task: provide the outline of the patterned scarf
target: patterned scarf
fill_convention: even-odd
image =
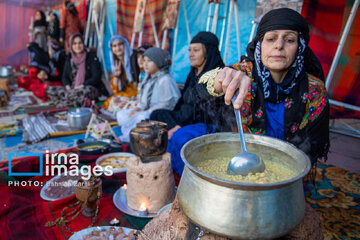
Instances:
[[[259,86],[263,91],[265,100],[269,102],[276,103],[282,102],[290,93],[298,81],[299,77],[304,70],[304,52],[306,45],[304,38],[299,34],[299,40],[298,53],[295,60],[291,66],[283,81],[278,85],[272,78],[270,72],[263,64],[261,60],[261,41],[257,42],[254,55],[255,62],[254,66],[255,70],[255,76],[254,76],[259,84]]]
[[[166,74],[168,74],[168,71],[166,70],[159,70],[152,78],[149,74],[148,76],[141,85],[140,92],[140,99],[142,95],[145,94],[144,90],[145,86],[149,84],[148,92],[147,93],[147,98],[145,111],[151,107],[151,98],[153,93],[154,87],[156,82]]]
[[[86,49],[84,49],[84,51],[80,56],[76,56],[76,55],[73,51],[71,45],[72,47],[72,42],[75,37],[79,37],[83,40],[82,36],[79,34],[75,34],[70,38],[69,45],[70,43],[71,60],[75,65],[76,63],[77,69],[75,79],[75,83],[74,87],[76,87],[84,84],[85,78],[85,66],[87,52],[86,54]]]

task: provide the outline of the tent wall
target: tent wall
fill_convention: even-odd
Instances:
[[[188,55],[188,49],[189,47],[187,38],[184,13],[180,4],[179,17],[179,24],[178,22],[179,29],[178,38],[176,44],[176,56],[173,64],[174,70],[174,79],[179,83],[184,83],[190,70],[190,63]],[[200,31],[205,31],[206,29],[207,18],[210,5],[205,1],[200,1],[184,0],[189,24],[191,38],[195,36]],[[243,55],[245,54],[252,26],[251,21],[254,19],[256,6],[256,0],[250,0],[246,1],[238,1],[238,12],[240,33],[241,53]],[[228,55],[226,58],[226,64],[233,64],[239,61],[239,58],[237,52],[236,31],[235,24],[235,14],[232,17],[231,29],[229,37]],[[220,20],[217,26],[217,35],[220,41],[221,34],[222,21]],[[219,16],[223,16],[225,4],[221,4],[219,12]],[[221,52],[224,59],[225,43],[225,37]],[[224,36],[226,35],[226,24]],[[173,38],[173,35],[169,36]]]
[[[29,28],[31,17],[35,15],[36,10],[31,8],[27,8],[20,6],[12,5],[4,3],[0,3],[0,65],[8,65],[17,66],[28,63],[28,52],[26,46],[29,41],[29,35],[28,37]]]

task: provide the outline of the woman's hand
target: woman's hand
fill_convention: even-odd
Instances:
[[[79,89],[84,88],[84,85],[82,84],[80,85],[75,87],[75,89]]]
[[[239,90],[239,94],[235,101],[234,108],[238,110],[241,107],[246,96],[251,83],[251,79],[243,72],[230,68],[226,67],[220,71],[216,77],[214,83],[215,92],[219,93],[224,92],[225,94],[224,99],[226,104],[230,106],[232,98],[237,90]]]
[[[168,133],[168,139],[170,140],[172,136],[174,133],[175,132],[182,127],[180,125],[176,125],[176,126],[169,130]]]
[[[130,112],[128,116],[130,117],[137,113],[138,112],[142,111],[141,110],[141,109],[137,107],[138,108],[136,108]]]
[[[67,91],[70,91],[71,89],[70,85],[66,85],[65,87]]]
[[[122,72],[121,69],[121,62],[119,61],[115,61],[115,65],[114,70],[115,77],[120,77]]]

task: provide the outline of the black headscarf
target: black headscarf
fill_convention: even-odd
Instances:
[[[34,21],[34,27],[38,27],[43,26],[47,27],[46,17],[43,11],[39,10],[36,12],[39,12],[41,16],[41,19],[39,20]]]
[[[323,81],[324,77],[321,65],[316,57],[308,46],[308,43],[310,38],[308,25],[306,21],[300,14],[293,10],[286,8],[272,10],[263,16],[259,24],[256,36],[248,46],[247,51],[248,57],[242,57],[253,62],[253,69],[252,73],[255,80],[252,87],[252,95],[255,96],[251,101],[251,109],[252,121],[249,127],[253,133],[265,133],[267,124],[265,106],[266,101],[275,103],[285,101],[284,128],[284,136],[286,141],[290,142],[308,154],[312,162],[316,161],[319,158],[326,157],[329,147],[329,103],[323,104],[319,115],[308,121],[304,128],[300,129],[299,126],[308,115],[315,114],[315,109],[307,109],[307,97],[309,97],[309,82],[307,73],[311,74]],[[262,64],[259,64],[260,46],[265,33],[273,30],[292,30],[298,32],[299,36],[299,47],[297,55],[282,84],[276,84],[268,71]],[[245,102],[243,106],[242,114],[246,115],[249,110]],[[271,97],[266,96],[268,89],[275,91]],[[326,99],[324,95],[316,97],[318,99]],[[316,93],[319,95],[321,91],[313,91],[314,95]],[[317,88],[318,84],[311,87]],[[279,96],[278,91],[283,91]],[[265,86],[266,83],[271,86]]]
[[[191,112],[191,116],[187,121],[182,122],[181,126],[200,122],[202,123],[206,123],[210,130],[211,129],[210,125],[215,125],[218,130],[224,130],[226,127],[228,131],[230,125],[226,122],[232,118],[227,118],[228,114],[224,113],[226,106],[221,98],[206,98],[206,87],[202,84],[198,84],[198,80],[204,73],[217,67],[223,68],[224,66],[218,46],[219,42],[217,36],[210,32],[201,31],[192,39],[191,44],[195,43],[199,43],[203,44],[206,50],[206,61],[202,72],[196,75],[196,68],[192,67],[186,81],[182,96],[177,105],[178,108],[181,103],[181,115],[187,118]],[[232,116],[234,115],[231,108],[230,111]]]
[[[195,43],[199,43],[203,44],[206,50],[206,61],[203,69],[201,73],[196,76],[196,68],[192,67],[184,86],[183,92],[187,91],[186,90],[189,86],[193,86],[197,83],[197,79],[199,79],[200,78],[202,74],[217,67],[224,67],[224,64],[222,60],[221,55],[218,48],[219,42],[217,36],[210,32],[202,31],[195,35],[194,37],[191,41],[191,44]]]
[[[254,62],[254,56],[256,45],[259,41],[261,42],[266,32],[274,30],[292,30],[298,32],[300,36],[304,39],[306,47],[304,51],[305,71],[324,81],[325,79],[323,71],[321,65],[319,61],[313,52],[308,46],[310,38],[308,25],[306,21],[297,11],[287,8],[278,8],[270,11],[264,15],[259,24],[255,38],[248,44],[247,49],[247,56],[250,61]]]
[[[192,102],[194,101],[193,97],[196,95],[192,91],[188,91],[188,89],[194,89],[199,79],[204,73],[217,67],[225,67],[221,57],[218,47],[219,42],[217,36],[210,32],[201,31],[191,40],[191,44],[195,43],[199,43],[203,44],[206,50],[206,61],[202,72],[196,75],[196,68],[192,66],[190,72],[188,75],[186,80],[185,85],[182,91],[182,96],[179,100],[176,108],[183,104],[185,97],[185,102]]]

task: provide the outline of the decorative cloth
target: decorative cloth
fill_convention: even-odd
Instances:
[[[84,44],[84,41],[81,34],[74,34],[70,39],[69,43],[71,56],[71,60],[77,67],[77,69],[75,77],[75,85],[73,86],[77,87],[84,84],[85,78],[85,66],[86,56],[87,54],[85,48],[85,44],[84,47],[84,51],[81,55],[77,56],[73,51],[72,46],[73,40],[77,37],[81,38],[81,39],[83,43]]]

